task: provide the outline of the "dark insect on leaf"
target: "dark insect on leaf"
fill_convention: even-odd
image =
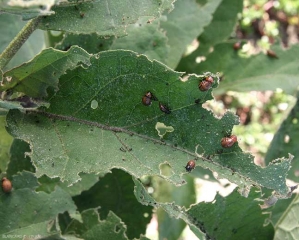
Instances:
[[[237,51],[238,50],[241,48],[241,42],[236,42],[235,44],[234,42],[233,49]]]
[[[159,107],[161,111],[167,114],[170,114],[171,112],[171,110],[165,105],[163,105],[160,101],[159,103]]]
[[[188,162],[185,168],[187,172],[190,172],[195,168],[196,164],[195,160],[192,160],[188,161]]]

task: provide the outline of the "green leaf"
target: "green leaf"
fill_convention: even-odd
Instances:
[[[80,212],[87,209],[100,207],[100,213],[102,218],[106,218],[110,211],[111,211],[121,218],[128,228],[127,233],[128,237],[131,239],[145,233],[146,225],[149,223],[151,215],[151,207],[146,207],[138,204],[133,194],[134,184],[131,176],[120,170],[113,170],[112,174],[108,174],[101,178],[97,184],[90,188],[90,190],[84,192],[79,196],[73,198]]]
[[[289,206],[275,226],[275,233],[274,240],[285,239],[292,239],[296,240],[299,235],[299,227],[298,229],[299,221],[298,214],[297,214],[299,210],[299,195],[297,194],[290,205]]]
[[[217,76],[212,74],[215,80],[212,88],[205,92],[199,91],[198,86],[205,75],[188,75],[188,81],[181,81],[180,74],[155,61],[151,62],[145,57],[129,51],[105,51],[91,58],[91,65],[87,68],[80,67],[60,77],[60,91],[49,97],[51,107],[45,111],[28,111],[24,114],[13,109],[8,116],[9,129],[13,136],[23,139],[30,143],[32,150],[31,158],[36,168],[37,176],[47,175],[51,177],[59,177],[68,184],[78,181],[80,172],[102,174],[108,172],[113,168],[121,168],[138,178],[144,175],[158,175],[177,185],[183,184],[182,176],[185,172],[186,159],[198,159],[197,165],[207,168],[218,173],[220,177],[224,177],[240,186],[246,196],[251,185],[262,186],[272,189],[284,196],[289,192],[284,180],[290,164],[290,159],[279,159],[263,169],[254,164],[252,155],[242,152],[237,143],[231,148],[222,148],[221,143],[222,138],[231,134],[233,126],[239,122],[237,117],[229,111],[221,118],[215,117],[213,113],[200,106],[207,100],[212,99],[211,92],[218,85]],[[162,104],[171,108],[171,114],[166,114],[159,109],[159,102],[155,101],[149,106],[144,106],[141,102],[142,97],[150,89]],[[162,122],[166,125],[174,127],[174,131],[165,135],[162,141],[158,135],[155,126],[157,122]],[[172,169],[172,175],[168,176],[161,175],[159,167],[160,163],[167,163]],[[98,108],[92,107],[96,101]]]
[[[225,199],[219,195],[216,196],[215,202],[211,203],[200,203],[193,205],[188,210],[173,203],[164,203],[158,202],[150,196],[138,180],[134,179],[135,187],[134,193],[137,199],[143,204],[153,206],[157,208],[161,208],[173,218],[180,218],[184,220],[199,238],[200,231],[205,233],[207,239],[271,239],[273,236],[273,227],[269,225],[265,227],[263,225],[267,217],[268,216],[262,213],[257,201],[253,200],[260,197],[260,193],[251,191],[250,195],[246,198],[242,197],[235,191],[227,197]]]
[[[159,19],[149,22],[147,17],[141,17],[135,24],[131,24],[125,29],[128,35],[121,38],[109,37],[104,38],[95,34],[86,35],[66,34],[64,38],[56,47],[57,48],[63,50],[73,45],[78,45],[86,50],[90,53],[99,53],[97,52],[110,49],[114,50],[119,49],[125,49],[134,51],[140,53],[144,54],[150,59],[154,59],[165,63],[166,58],[169,53],[169,47],[167,44],[167,38],[164,33],[160,28]]]
[[[273,47],[273,49],[279,57],[278,59],[271,58],[264,54],[263,53],[247,58],[239,56],[237,52],[233,48],[233,43],[223,43],[215,46],[214,51],[208,55],[206,61],[196,65],[189,70],[197,73],[201,73],[207,69],[224,73],[223,74],[223,80],[216,91],[216,94],[222,94],[228,91],[251,91],[255,90],[259,91],[282,89],[287,93],[292,95],[296,93],[297,86],[299,85],[299,77],[298,79],[299,70],[297,64],[299,53],[299,45],[293,45],[289,50],[283,50],[277,46]]]
[[[42,185],[36,190],[41,191],[43,191],[48,193],[52,192],[55,188],[57,186],[61,187],[64,191],[69,193],[71,196],[75,196],[81,194],[81,192],[85,191],[91,188],[98,180],[98,176],[94,174],[90,174],[82,173],[80,176],[81,180],[77,182],[70,186],[68,186],[66,182],[61,182],[59,178],[54,178],[52,179],[44,175],[40,178],[39,179],[39,183]]]
[[[12,180],[12,184],[22,181],[26,183],[28,180],[32,184],[23,184],[24,188],[14,189],[10,194],[1,194],[0,199],[0,206],[1,210],[0,215],[0,234],[8,236],[9,235],[38,235],[41,237],[46,237],[57,231],[55,228],[55,219],[58,213],[68,211],[71,213],[75,212],[76,207],[73,202],[70,196],[61,189],[57,188],[50,195],[43,192],[38,193],[34,191],[35,185],[32,181],[32,174],[27,173],[15,176]],[[24,200],[26,200],[26,204],[24,204]]]
[[[187,212],[196,226],[206,233],[206,237],[213,239],[229,239],[233,240],[244,239],[272,239],[274,234],[273,227],[270,225],[264,226],[264,222],[268,216],[263,214],[258,203],[255,199],[260,197],[260,193],[252,191],[251,192],[247,199],[242,197],[235,191],[225,198],[217,194],[214,203],[200,203],[191,207]]]
[[[40,30],[35,30],[32,34],[28,39],[22,46],[6,66],[4,70],[6,70],[17,66],[32,59],[35,55],[41,51],[44,46],[44,33]],[[0,44],[0,53],[7,47],[10,42],[18,33],[22,29],[26,22],[21,21],[19,16],[8,14],[0,14],[0,29],[1,33]]]
[[[55,15],[47,16],[43,18],[39,27],[45,30],[54,30],[75,33],[85,33],[83,34],[95,33],[101,36],[109,36],[113,35],[120,36],[125,35],[127,26],[136,22],[140,17],[145,16],[150,20],[158,17],[166,10],[172,8],[172,4],[173,0],[164,0],[163,2],[159,0],[146,0],[138,1],[125,0],[121,1],[102,1],[84,2],[77,5],[69,6],[56,6],[51,9],[55,11]]]
[[[288,174],[288,178],[296,182],[298,181],[299,167],[299,151],[298,147],[299,135],[299,100],[297,97],[297,102],[287,117],[282,123],[279,129],[276,133],[272,141],[268,150],[265,158],[265,162],[267,163],[278,156],[282,156],[291,153],[295,156],[292,162],[292,167]]]
[[[39,184],[36,177],[30,172],[25,171],[18,173],[19,174],[13,176],[13,189],[14,191],[18,189],[28,188],[32,189],[36,189],[39,185]],[[24,181],[25,180],[27,181]]]
[[[126,231],[126,227],[121,220],[117,215],[110,211],[109,212],[105,220],[101,220],[97,209],[88,209],[81,213],[83,221],[83,224],[75,220],[71,222],[68,228],[68,232],[73,234],[74,232],[81,237],[86,240],[94,240],[103,239],[120,240],[122,239],[127,240]]]
[[[51,87],[57,90],[58,80],[60,76],[66,72],[66,70],[72,69],[81,64],[89,64],[89,54],[84,50],[77,47],[73,47],[66,52],[64,52],[50,48],[44,50],[31,61],[20,66],[5,73],[3,77],[2,86],[0,87],[0,91],[11,89],[15,92],[21,92],[31,97],[47,97],[47,88]]]
[[[211,14],[213,13],[218,6],[221,0],[217,0],[209,1],[203,5],[199,4],[194,0],[177,0],[174,5],[175,7],[173,11],[166,15],[167,19],[163,21],[163,18],[161,18],[161,28],[165,30],[168,38],[168,42],[170,49],[171,54],[168,54],[166,61],[162,61],[171,68],[175,68],[179,62],[183,54],[187,47],[197,36],[203,32],[203,28],[211,22],[212,18]],[[233,3],[231,6],[235,6]]]
[[[146,17],[142,17],[134,24],[128,26],[127,31],[128,36],[121,38],[116,38],[111,45],[111,49],[115,50],[118,49],[126,49],[134,51],[140,53],[145,54],[149,59],[154,60],[154,59],[165,63],[167,57],[170,53],[169,46],[167,42],[168,40],[165,34],[160,27],[160,23],[159,19],[149,22],[148,22]]]
[[[109,50],[112,44],[115,40],[115,37],[103,37],[99,36],[96,34],[79,34],[65,33],[63,39],[54,47],[57,49],[65,51],[74,45],[77,45],[84,49],[88,52],[91,53],[95,53],[93,54],[100,52],[100,51]],[[125,37],[119,39],[125,40],[127,36]]]
[[[30,153],[30,149],[29,144],[23,141],[18,139],[14,139],[11,146],[10,151],[10,159],[7,170],[7,174],[8,178],[12,178],[11,177],[19,172],[21,172],[24,170],[32,172],[35,172],[35,169],[31,162],[30,158],[26,155],[26,153]]]
[[[215,5],[212,5],[211,13],[213,13],[213,19],[207,27],[205,27],[204,32],[198,37],[199,45],[197,49],[189,55],[182,59],[178,67],[179,71],[195,72],[196,65],[197,65],[195,61],[198,56],[206,56],[209,52],[211,48],[217,44],[222,42],[230,37],[230,36],[233,31],[237,21],[237,15],[242,12],[243,6],[243,1],[235,0],[222,0],[219,5],[219,1],[215,1]],[[211,70],[216,72],[213,67]],[[215,11],[215,7],[217,7]]]
[[[7,132],[5,128],[6,124],[5,116],[0,116],[0,156],[0,172],[4,172],[6,171],[10,156],[9,155],[9,150],[12,143],[13,139]]]
[[[2,0],[0,3],[0,12],[5,12],[20,15],[22,16],[23,20],[27,20],[38,16],[49,15],[55,13],[49,9],[51,9],[51,8],[54,4],[59,2],[59,0],[54,0],[56,1],[50,0],[46,0],[40,1],[36,0],[24,1],[20,1]]]
[[[279,199],[271,209],[267,209],[267,212],[271,212],[270,218],[269,220],[273,226],[276,226],[279,220],[284,214],[288,207],[297,195],[295,194],[291,194],[293,195],[289,198],[285,199]]]

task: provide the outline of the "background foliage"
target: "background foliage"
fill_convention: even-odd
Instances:
[[[33,238],[40,239],[192,239],[276,239],[298,239],[297,202],[298,163],[297,148],[298,108],[297,91],[299,83],[298,52],[298,1],[179,0],[123,1],[42,1],[6,1],[0,2],[0,28],[3,32],[0,42],[1,91],[0,108],[0,176],[8,178],[13,186],[11,192],[0,191],[0,234],[7,239]],[[211,183],[225,190],[225,196],[217,193],[213,202],[199,202],[212,194],[212,190],[205,192],[202,186]],[[221,138],[238,135],[238,142],[230,148],[221,147]],[[209,75],[215,80],[208,91],[199,91],[199,85]],[[142,98],[149,90],[154,96],[149,107],[142,104]],[[189,159],[196,159],[196,168],[188,174],[185,167]],[[223,183],[223,178],[236,185],[232,193]],[[193,231],[186,234],[184,230],[187,225]]]

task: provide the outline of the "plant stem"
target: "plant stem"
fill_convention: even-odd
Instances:
[[[21,47],[24,43],[34,31],[36,29],[39,22],[41,18],[39,17],[38,17],[28,21],[28,22],[16,36],[10,43],[2,53],[0,56],[0,70],[2,70],[16,53]]]

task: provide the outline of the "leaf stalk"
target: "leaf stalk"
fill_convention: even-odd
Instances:
[[[0,70],[4,70],[3,69],[17,52],[25,42],[36,29],[41,19],[42,18],[38,17],[27,22],[27,23],[22,29],[9,44],[3,52],[1,53],[0,58]]]

